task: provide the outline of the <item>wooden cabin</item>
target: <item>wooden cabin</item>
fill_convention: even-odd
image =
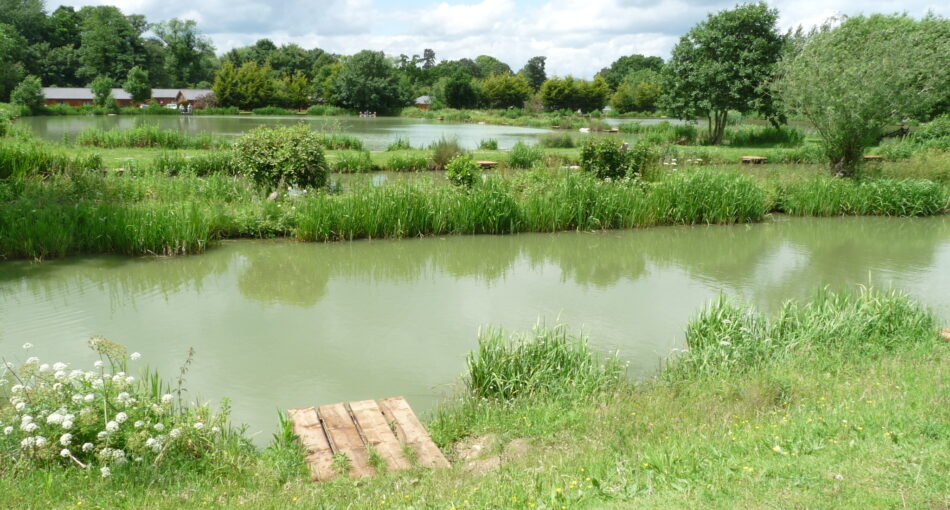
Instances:
[[[430,109],[432,102],[432,96],[424,95],[415,99],[415,106],[423,111],[427,111]]]
[[[70,106],[79,106],[94,105],[94,96],[90,88],[74,88],[46,87],[42,89],[45,100],[47,106],[64,104]],[[132,106],[133,103],[130,94],[124,90],[119,88],[112,88],[112,95],[120,107]]]

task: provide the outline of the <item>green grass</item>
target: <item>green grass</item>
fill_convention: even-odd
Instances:
[[[333,159],[330,160],[333,171],[339,173],[366,173],[378,171],[368,151],[340,151],[335,153]]]
[[[269,107],[256,108],[251,111],[255,115],[267,115],[286,116],[295,115],[298,113],[294,110],[291,110],[279,107],[270,106]]]
[[[497,331],[484,334],[470,361],[481,379],[504,382],[503,388],[532,388],[511,398],[488,385],[472,385],[472,373],[466,373],[459,391],[443,402],[426,427],[454,465],[446,470],[415,469],[354,480],[345,477],[319,484],[308,483],[301,452],[284,432],[270,448],[255,450],[225,445],[214,465],[182,462],[156,469],[131,463],[103,479],[96,471],[55,465],[42,469],[24,469],[0,462],[0,492],[10,508],[291,508],[775,508],[945,508],[950,484],[945,474],[950,468],[946,369],[950,358],[950,345],[939,339],[934,318],[906,296],[872,291],[858,293],[821,291],[814,299],[789,303],[772,319],[747,306],[713,304],[687,325],[690,350],[655,378],[636,383],[618,376],[608,361],[561,328],[541,329],[506,341]],[[499,467],[472,473],[455,454],[455,446],[472,438],[486,443],[485,456],[500,456]],[[751,355],[747,345],[773,343],[778,344],[766,355]],[[519,455],[511,446],[516,439],[529,447]],[[735,357],[711,352],[735,348]],[[694,348],[701,365],[690,361]],[[755,317],[758,325],[749,328],[748,317]]]
[[[226,146],[226,142],[222,139],[206,133],[200,133],[192,135],[176,130],[163,130],[156,125],[142,125],[127,129],[115,129],[107,130],[92,128],[81,131],[75,138],[75,145],[106,148],[129,147],[177,149],[207,149]]]
[[[238,115],[241,111],[236,107],[210,107],[199,109],[195,109],[193,113],[196,115]]]
[[[896,179],[878,179],[857,181],[840,179],[829,177],[821,177],[787,186],[782,192],[778,200],[780,209],[790,214],[816,216],[853,215],[927,216],[941,213],[948,208],[948,191],[944,186],[928,180]]]
[[[45,176],[64,173],[68,174],[89,171],[96,171],[103,168],[103,162],[101,157],[95,154],[72,156],[50,150],[42,144],[32,141],[9,140],[0,142],[0,179],[30,176]]]

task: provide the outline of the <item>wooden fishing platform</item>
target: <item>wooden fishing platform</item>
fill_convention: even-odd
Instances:
[[[353,478],[375,475],[376,470],[371,459],[372,451],[381,458],[387,471],[406,470],[415,464],[431,468],[449,467],[449,463],[430,437],[403,396],[376,400],[368,400],[288,410],[293,432],[298,436],[306,452],[306,459],[312,480],[316,482],[329,480],[340,474],[344,467],[348,469],[348,477]]]
[[[741,164],[763,164],[767,162],[767,157],[747,155],[741,157]]]

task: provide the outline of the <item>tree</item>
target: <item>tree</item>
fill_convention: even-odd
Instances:
[[[0,0],[0,24],[7,24],[11,26],[31,44],[42,41],[46,35],[46,16],[42,0]]]
[[[60,6],[50,15],[47,21],[47,34],[46,41],[53,47],[61,47],[63,46],[78,47],[80,42],[81,24],[82,19],[72,6]]]
[[[534,91],[538,91],[547,78],[545,71],[545,63],[546,57],[542,56],[537,56],[531,58],[519,72],[519,74],[523,76]]]
[[[266,106],[273,105],[275,101],[275,85],[271,77],[270,65],[266,63],[261,67],[254,61],[248,61],[236,70],[235,76],[236,104],[239,108],[249,110]]]
[[[99,75],[88,85],[94,96],[94,102],[97,106],[104,107],[115,107],[115,100],[112,94],[113,80],[105,75]]]
[[[630,73],[638,71],[647,70],[658,72],[663,68],[663,62],[662,58],[654,56],[646,56],[638,54],[628,56],[623,56],[612,63],[609,67],[602,69],[598,74],[606,80],[612,90],[616,90],[627,77]]]
[[[25,74],[25,69],[21,62],[25,40],[12,25],[0,23],[0,102],[8,99],[12,91],[23,78]]]
[[[783,60],[776,87],[787,107],[807,118],[818,132],[833,173],[840,176],[852,176],[862,162],[864,149],[877,142],[888,126],[926,112],[950,91],[950,20],[933,16],[917,21],[905,15],[897,16],[874,15],[846,18],[837,28],[827,23],[796,42],[795,50]]]
[[[490,107],[495,108],[506,108],[511,107],[522,108],[524,104],[532,94],[532,90],[524,76],[508,73],[491,76],[482,81],[482,89],[484,98]]]
[[[215,57],[214,48],[210,40],[198,32],[196,22],[191,20],[172,19],[165,22],[152,24],[151,29],[155,34],[164,47],[164,65],[166,73],[172,85],[176,87],[186,87],[198,82],[211,79]]]
[[[652,111],[656,110],[658,100],[661,96],[662,92],[661,86],[653,82],[645,81],[641,81],[633,88],[633,99],[637,109],[640,111]]]
[[[682,119],[692,119],[701,115],[709,119],[709,143],[717,144],[722,141],[728,111],[774,113],[771,96],[766,90],[785,45],[785,38],[779,34],[776,27],[778,12],[763,3],[743,5],[711,15],[684,35],[673,49],[671,60],[664,68],[662,86],[665,93],[663,103],[666,110]]]
[[[660,80],[659,73],[651,69],[642,69],[630,72],[617,88],[611,99],[611,104],[618,112],[623,113],[634,111],[655,111],[662,90],[658,83]]]
[[[144,102],[151,98],[152,92],[149,82],[148,73],[138,66],[135,66],[128,71],[126,82],[123,83],[123,89],[131,95],[133,101],[138,102]]]
[[[211,88],[215,96],[218,105],[225,107],[238,106],[237,75],[234,65],[229,61],[225,61],[216,74]]]
[[[291,76],[285,76],[280,80],[277,95],[281,106],[290,108],[301,109],[309,106],[313,87],[303,72],[299,71]]]
[[[475,62],[479,70],[478,77],[487,77],[495,75],[503,74],[512,72],[510,67],[496,58],[488,55],[481,55],[475,58]]]
[[[134,16],[125,17],[118,8],[109,6],[83,7],[79,13],[83,18],[79,54],[81,66],[78,72],[80,77],[85,78],[102,75],[117,80],[125,76],[130,68],[142,61],[143,46],[139,36],[145,27],[139,27],[139,20]]]
[[[435,66],[436,62],[435,63],[436,58],[435,53],[432,49],[426,48],[423,52],[423,60],[422,69],[427,70]]]
[[[406,95],[401,86],[393,65],[381,52],[363,50],[345,59],[334,84],[336,101],[342,106],[363,111],[384,111],[405,105],[408,101]]]
[[[447,106],[453,108],[473,108],[478,103],[478,92],[473,84],[471,77],[463,73],[459,73],[447,81],[443,87],[444,101]]]
[[[599,110],[605,105],[610,92],[608,83],[599,75],[592,81],[579,80],[567,75],[564,79],[555,77],[545,81],[540,90],[539,94],[542,104],[547,108],[553,110],[567,109],[587,112]]]
[[[14,90],[11,95],[11,102],[24,107],[34,114],[40,111],[43,107],[45,99],[42,90],[42,85],[39,78],[31,75],[26,77]]]

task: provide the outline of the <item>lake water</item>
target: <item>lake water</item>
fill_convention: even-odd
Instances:
[[[95,359],[85,345],[90,335],[101,334],[143,354],[142,360],[171,379],[192,346],[197,353],[186,383],[191,396],[209,400],[232,399],[234,420],[248,424],[263,445],[275,428],[278,409],[405,394],[416,410],[425,413],[439,398],[454,389],[479,327],[495,326],[524,331],[541,319],[550,325],[560,321],[587,332],[598,349],[619,351],[634,378],[652,374],[672,349],[683,345],[686,321],[719,293],[732,294],[772,312],[788,298],[805,298],[821,285],[856,287],[863,284],[904,289],[929,306],[950,326],[950,217],[919,219],[875,218],[798,219],[778,217],[767,223],[724,227],[677,227],[605,232],[456,237],[309,245],[287,241],[235,241],[222,243],[202,255],[172,258],[83,257],[42,263],[0,262],[0,356],[15,362],[33,354],[50,363],[61,360],[86,369]],[[28,354],[20,348],[25,341],[36,345]]]
[[[500,149],[509,149],[519,141],[534,143],[540,135],[550,131],[524,127],[453,123],[394,117],[363,118],[357,117],[278,116],[211,116],[159,115],[155,116],[47,116],[25,117],[17,120],[17,124],[26,125],[41,138],[60,143],[66,135],[73,139],[82,130],[91,128],[110,129],[127,129],[141,123],[156,124],[161,128],[179,130],[190,134],[208,133],[231,138],[236,137],[251,129],[264,125],[291,125],[304,122],[316,129],[337,128],[343,132],[361,139],[368,150],[385,150],[390,143],[399,138],[408,139],[413,147],[424,147],[442,137],[457,138],[465,148],[475,149],[481,140],[492,138],[497,140]]]

